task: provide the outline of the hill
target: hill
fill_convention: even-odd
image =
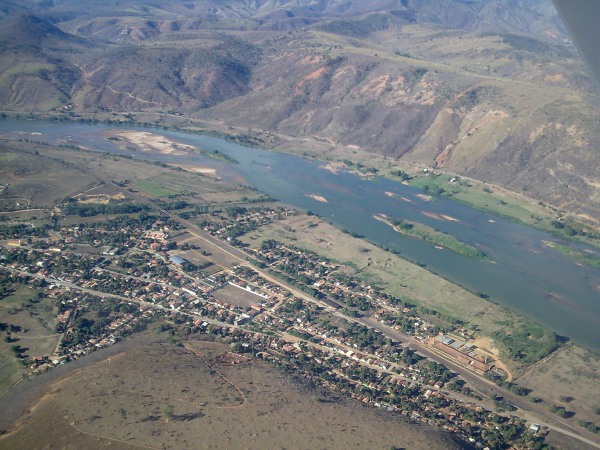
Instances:
[[[73,86],[80,75],[77,66],[72,62],[94,47],[84,39],[64,32],[47,21],[27,13],[18,13],[9,15],[0,20],[0,80],[0,103],[5,110],[28,111],[32,109],[48,110],[69,103]]]
[[[389,157],[391,162],[418,164],[454,172],[507,187],[591,220],[600,221],[600,201],[597,152],[600,130],[596,117],[600,99],[550,0],[506,0],[377,0],[362,2],[352,0],[220,2],[107,0],[100,9],[94,1],[14,2],[4,9],[0,37],[3,41],[0,110],[27,112],[59,110],[69,114],[94,113],[152,113],[152,122],[173,113],[222,129],[248,129],[300,143],[316,138],[351,157],[358,150]],[[26,7],[31,13],[11,13]]]

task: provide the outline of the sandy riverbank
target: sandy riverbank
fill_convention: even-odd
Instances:
[[[181,156],[197,149],[195,147],[185,144],[179,143],[164,136],[150,132],[140,131],[112,131],[105,133],[107,139],[121,140],[125,145],[121,148],[127,149],[127,145],[134,146],[138,151],[157,153],[168,155]]]
[[[122,142],[120,146],[122,149],[129,150],[133,148],[139,151],[172,156],[183,156],[199,150],[193,146],[177,142],[162,135],[143,131],[113,131],[104,133],[105,138]],[[189,172],[196,173],[212,177],[217,178],[216,169],[208,167],[190,164],[175,164],[171,163],[167,165],[181,168]]]
[[[171,166],[179,167],[189,172],[196,173],[217,178],[216,169],[203,166],[192,165],[184,164],[167,164]]]

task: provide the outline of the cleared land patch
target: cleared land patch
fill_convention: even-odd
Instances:
[[[154,196],[159,197],[168,197],[177,195],[181,193],[165,187],[153,181],[147,180],[143,181],[139,181],[133,184],[135,187]]]
[[[249,307],[254,304],[259,304],[263,301],[263,297],[240,287],[229,284],[212,293],[214,297],[226,303],[243,307]]]
[[[580,420],[589,421],[600,426],[600,415],[595,413],[595,409],[600,407],[600,397],[598,393],[598,387],[600,383],[600,363],[598,359],[598,355],[576,346],[569,344],[528,369],[517,381],[521,384],[533,388],[535,396],[539,396],[545,399],[549,406],[552,404],[563,407],[567,410],[576,413],[570,420],[574,425]]]

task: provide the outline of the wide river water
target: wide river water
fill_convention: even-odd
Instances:
[[[371,242],[396,250],[404,257],[426,265],[428,269],[472,291],[488,295],[490,300],[531,317],[558,333],[590,349],[600,350],[600,270],[588,266],[543,245],[543,241],[565,242],[553,235],[533,229],[444,198],[429,202],[420,197],[420,190],[380,177],[369,180],[346,172],[336,174],[322,168],[322,163],[286,154],[240,146],[215,137],[141,128],[127,127],[127,129],[155,132],[189,145],[226,154],[237,160],[240,164],[227,164],[193,152],[178,156],[138,151],[137,157],[169,163],[188,164],[214,168],[220,177],[253,186],[287,204],[315,212],[339,227],[361,235]],[[28,138],[63,144],[68,143],[100,151],[133,155],[118,148],[115,143],[104,138],[102,134],[116,126],[18,120],[0,120],[0,133],[13,132],[41,133]],[[427,224],[478,247],[490,257],[493,262],[471,259],[398,234],[385,224],[372,218],[377,213]],[[325,197],[327,203],[315,200],[310,195]],[[457,220],[442,220],[443,215]]]

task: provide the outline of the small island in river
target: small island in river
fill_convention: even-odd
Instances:
[[[396,219],[392,219],[383,214],[377,214],[372,217],[383,222],[390,226],[397,232],[401,234],[428,242],[438,247],[442,247],[459,254],[476,259],[488,260],[489,259],[485,253],[473,246],[463,242],[452,236],[421,223]]]
[[[111,131],[103,133],[107,139],[113,141],[121,141],[125,144],[118,146],[124,150],[131,150],[151,153],[154,152],[162,155],[179,156],[184,156],[190,152],[198,153],[211,159],[230,164],[238,164],[237,160],[217,150],[210,150],[182,143],[160,134],[143,131],[126,130],[118,132]]]
[[[306,194],[306,197],[310,198],[321,203],[329,203],[329,201],[324,197],[320,195],[316,194]]]

